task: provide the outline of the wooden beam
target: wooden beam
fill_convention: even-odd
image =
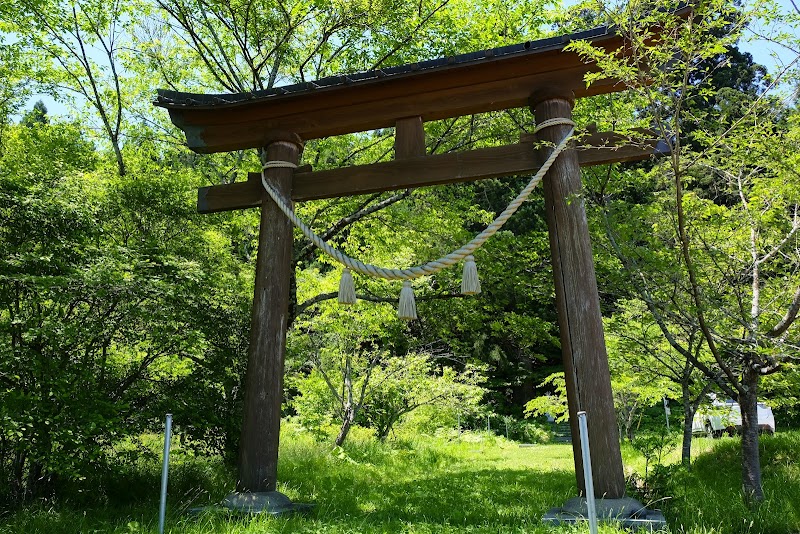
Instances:
[[[394,126],[398,118],[419,116],[428,121],[525,106],[532,91],[543,87],[558,87],[580,98],[624,90],[626,84],[614,79],[595,80],[587,87],[585,75],[599,70],[598,65],[565,48],[572,41],[584,41],[620,57],[630,53],[632,47],[611,27],[598,27],[590,30],[486,50],[349,75],[337,76],[250,93],[208,95],[161,90],[155,104],[168,109],[173,123],[184,131],[190,149],[205,153],[263,147],[271,131],[293,131],[306,140]],[[676,17],[690,16],[693,10],[690,3],[673,12]],[[652,27],[652,39],[658,39],[660,27]]]
[[[310,171],[306,165],[293,175],[292,201],[301,201],[445,184],[536,172],[540,165],[529,137],[523,136],[523,143],[463,152],[458,152],[321,171]],[[583,140],[587,144],[577,149],[579,165],[588,166],[645,159],[656,154],[657,141],[649,140],[632,145],[618,145],[629,138],[612,133],[596,133]],[[251,173],[249,181],[199,188],[197,205],[199,213],[211,213],[259,206],[262,190],[259,173]]]
[[[514,69],[498,69],[489,81],[475,81],[477,75],[472,71],[455,73],[435,72],[428,77],[403,81],[391,78],[392,83],[363,86],[347,86],[348,91],[335,99],[322,98],[320,93],[303,93],[291,99],[281,97],[248,106],[213,109],[170,109],[171,121],[185,131],[189,148],[200,153],[209,153],[259,147],[276,131],[292,130],[306,140],[394,126],[398,117],[421,116],[424,122],[498,110],[524,107],[534,87],[549,85],[567,87],[584,97],[624,90],[624,86],[613,80],[599,80],[587,88],[583,77],[597,68],[593,65],[585,65],[573,54],[561,52],[556,56],[537,61],[518,62]],[[327,107],[320,106],[325,102],[331,102]]]
[[[396,122],[395,129],[395,138],[394,147],[396,160],[408,159],[416,157],[425,156],[426,152],[425,135],[422,118],[419,116],[401,119]]]

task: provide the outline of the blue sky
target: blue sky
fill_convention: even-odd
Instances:
[[[748,31],[739,46],[743,50],[752,54],[755,62],[764,65],[773,74],[781,70],[783,66],[787,65],[797,60],[796,54],[789,50],[778,46],[774,43],[757,38],[754,32],[763,33],[769,33],[769,29],[755,26],[752,31]],[[52,115],[61,115],[67,113],[66,108],[60,103],[56,102],[50,97],[46,95],[35,95],[26,106],[29,110],[37,100],[42,100],[48,108],[48,112]],[[774,0],[786,12],[795,11],[791,0]],[[577,4],[579,0],[561,0],[564,7]],[[800,0],[794,1],[800,6]],[[795,67],[800,66],[795,63]]]
[[[752,54],[755,62],[766,66],[773,73],[780,69],[782,65],[787,65],[796,59],[796,54],[789,50],[778,46],[774,43],[768,41],[757,39],[755,33],[764,33],[770,30],[756,25],[751,30],[747,32],[744,41],[740,44],[740,48]],[[791,12],[795,10],[790,0],[775,0],[784,12]],[[800,1],[795,0],[795,1],[800,8]]]

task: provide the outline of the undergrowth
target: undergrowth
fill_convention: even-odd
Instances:
[[[278,488],[295,501],[315,503],[316,508],[309,516],[285,518],[235,516],[213,507],[191,513],[220,501],[235,485],[234,471],[214,458],[200,457],[178,446],[173,450],[168,504],[167,533],[273,533],[282,532],[337,533],[407,532],[416,533],[477,532],[586,532],[586,528],[547,528],[540,523],[542,514],[576,493],[570,444],[545,444],[522,448],[515,442],[483,432],[435,436],[402,436],[381,444],[357,429],[343,448],[334,448],[292,424],[283,428]],[[698,454],[690,471],[677,466],[679,459],[672,450],[662,460],[668,475],[661,479],[649,505],[663,509],[673,533],[800,533],[800,465],[797,457],[800,450],[800,433],[788,432],[761,440],[766,502],[756,509],[747,509],[741,498],[738,441],[734,438],[695,441]],[[54,500],[50,499],[0,518],[0,530],[3,534],[132,533],[156,533],[160,466],[156,436],[148,442],[119,447],[114,464],[98,468],[83,485]],[[629,446],[622,447],[627,472],[644,473],[644,458]],[[611,526],[602,526],[601,533],[621,532]]]

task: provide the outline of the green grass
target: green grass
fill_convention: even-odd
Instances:
[[[760,438],[760,450],[765,501],[755,509],[748,509],[741,495],[740,438],[725,438],[718,440],[708,452],[698,456],[691,471],[677,473],[672,483],[671,499],[663,505],[668,518],[676,524],[692,525],[722,532],[775,534],[800,533],[800,432],[788,432]]]
[[[280,469],[281,490],[297,502],[312,502],[318,506],[310,516],[285,519],[267,517],[247,518],[214,511],[189,517],[187,509],[217,502],[234,486],[234,475],[213,459],[199,458],[178,449],[173,453],[167,533],[281,533],[286,532],[339,533],[408,532],[414,533],[483,532],[586,532],[586,529],[549,529],[540,524],[541,514],[575,494],[571,445],[557,444],[520,448],[518,444],[484,434],[466,434],[461,437],[417,437],[379,444],[358,430],[344,449],[333,450],[295,427],[287,425],[283,434]],[[786,433],[763,439],[762,456],[766,502],[756,510],[747,510],[739,494],[738,449],[736,439],[696,440],[697,459],[691,472],[676,470],[667,481],[671,498],[660,502],[673,532],[710,533],[779,533],[800,532],[800,433]],[[121,461],[113,469],[96,473],[95,490],[74,493],[56,503],[41,503],[0,519],[0,532],[11,534],[47,533],[51,534],[156,532],[160,465],[156,457],[146,456],[140,459]],[[627,446],[623,450],[627,470],[643,471],[643,459]],[[606,525],[600,532],[619,532]],[[678,461],[676,451],[666,461]]]

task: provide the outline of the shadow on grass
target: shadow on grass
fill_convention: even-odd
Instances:
[[[535,451],[487,443],[396,443],[390,444],[356,443],[346,449],[335,450],[302,440],[287,441],[280,463],[280,489],[297,502],[312,502],[317,507],[309,517],[273,518],[244,518],[214,511],[193,518],[186,514],[187,508],[217,503],[235,484],[231,471],[212,459],[194,458],[175,465],[171,471],[168,510],[169,533],[330,532],[539,532],[541,514],[575,494],[573,471],[544,466],[572,451],[551,447]],[[11,521],[0,520],[0,532],[9,533],[156,532],[158,500],[158,464],[143,461],[98,473],[98,487],[51,504],[31,507],[12,516]]]
[[[517,525],[539,519],[548,508],[560,504],[575,493],[573,473],[564,471],[539,472],[530,470],[488,469],[459,470],[401,481],[384,480],[379,482],[366,478],[359,480],[353,479],[346,486],[341,484],[341,479],[318,478],[315,482],[317,486],[317,517],[334,519],[361,516],[373,523],[417,522],[468,525],[479,525],[489,523],[496,526]]]

